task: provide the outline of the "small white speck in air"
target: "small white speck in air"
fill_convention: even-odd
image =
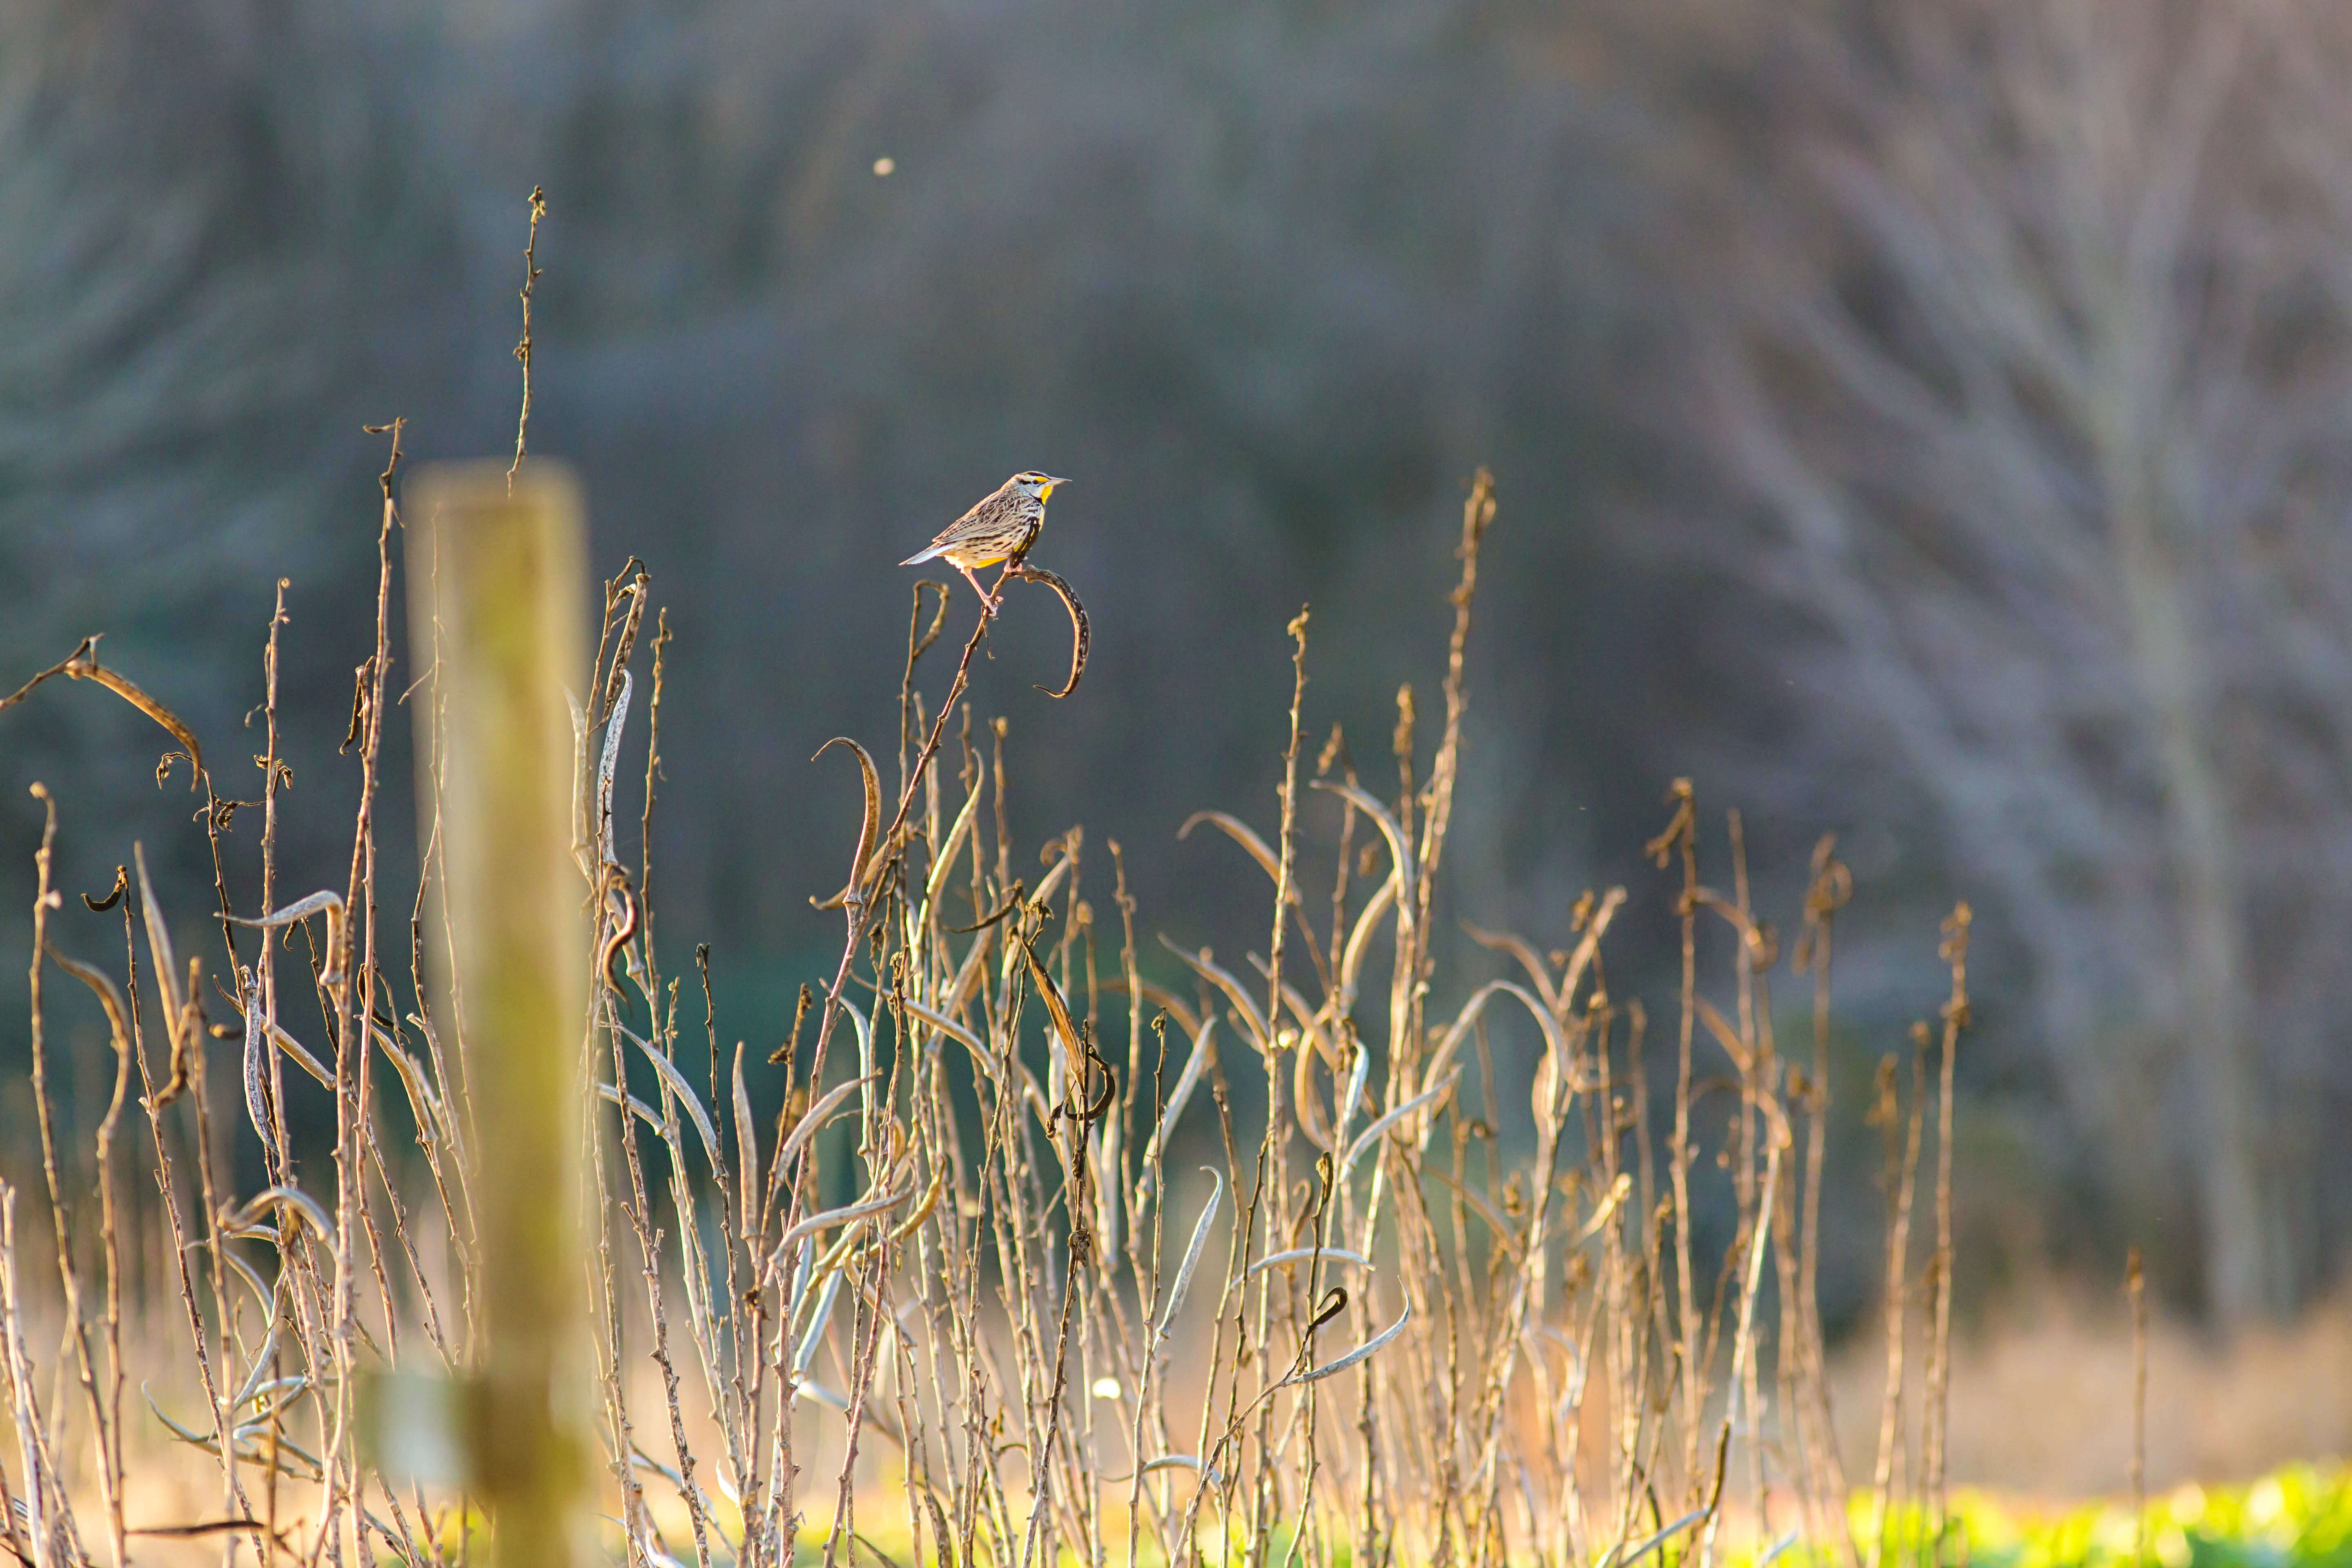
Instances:
[[[893,158],[887,156],[877,158],[873,165],[873,173],[877,177],[886,177],[894,173],[896,165]]]
[[[1121,1394],[1120,1384],[1115,1377],[1105,1376],[1095,1380],[1090,1389],[1095,1397],[1104,1399],[1118,1399]]]

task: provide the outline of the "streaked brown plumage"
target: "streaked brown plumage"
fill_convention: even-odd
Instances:
[[[974,570],[1019,557],[1033,545],[1042,526],[1045,504],[1054,488],[1069,480],[1034,470],[1024,470],[1011,477],[999,489],[983,499],[937,537],[928,548],[900,563],[907,566],[941,558],[963,574],[982,598],[986,615],[995,616],[998,603],[979,583]]]

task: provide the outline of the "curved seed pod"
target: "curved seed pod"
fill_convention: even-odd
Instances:
[[[807,1326],[799,1340],[793,1362],[793,1372],[797,1374],[805,1372],[819,1345],[845,1276],[837,1268],[831,1271],[820,1290]]]
[[[1210,1062],[1215,1058],[1212,1036],[1217,1022],[1213,1016],[1199,1030],[1192,1050],[1161,1112],[1160,1121],[1147,1145],[1142,1163],[1147,1171],[1160,1157],[1164,1139],[1186,1106]]]
[[[331,1245],[335,1237],[335,1224],[325,1209],[315,1200],[293,1186],[274,1186],[262,1190],[238,1210],[220,1221],[223,1234],[249,1232],[257,1226],[261,1217],[274,1208],[282,1208],[309,1223],[321,1239]]]
[[[1179,947],[1162,934],[1160,939],[1162,945],[1221,991],[1233,1005],[1251,1031],[1253,1046],[1263,1054],[1271,1049],[1271,1035],[1266,1020],[1247,993],[1230,973],[1209,959]]]
[[[80,981],[94,993],[105,1013],[118,1050],[126,1049],[130,1037],[126,1022],[127,1009],[121,992],[105,972],[48,946],[45,948],[47,957],[71,976]]]
[[[825,1093],[803,1114],[780,1145],[772,1165],[772,1185],[781,1183],[783,1172],[792,1156],[850,1095],[857,1091],[867,1080],[860,1079],[846,1081]]]
[[[1086,1075],[1087,1059],[1073,1019],[1059,989],[1025,937],[1016,937],[1035,987],[1047,1010],[1056,1036],[1067,1056],[1067,1069],[1073,1085],[1082,1085]]]
[[[1269,1267],[1311,1259],[1319,1257],[1323,1259],[1347,1263],[1370,1269],[1375,1267],[1369,1258],[1358,1253],[1336,1247],[1291,1248],[1272,1254],[1256,1261],[1231,1284],[1238,1286]]]
[[[958,815],[944,843],[937,851],[925,886],[924,900],[926,910],[934,908],[962,842],[971,830],[983,791],[982,784],[976,779],[969,797]]]
[[[1180,841],[1185,839],[1195,826],[1204,822],[1218,827],[1243,847],[1268,876],[1279,885],[1281,879],[1278,861],[1273,850],[1255,831],[1230,814],[1220,811],[1199,811],[1189,817],[1176,834]]]
[[[986,1048],[978,1037],[963,1026],[908,998],[902,1004],[908,1016],[965,1046],[988,1077],[994,1079],[993,1066],[989,1060]]]
[[[342,931],[346,911],[343,897],[332,889],[322,889],[258,918],[227,917],[235,923],[260,929],[272,929],[289,925],[322,912],[327,916],[326,947],[328,965],[319,976],[319,984],[332,988],[342,982],[340,962],[342,947]],[[140,865],[142,906],[151,909],[143,864]],[[151,948],[162,917],[150,915]],[[158,952],[159,959],[169,955],[168,936],[164,947]],[[134,846],[134,860],[143,860],[138,847]]]
[[[155,1097],[156,1104],[167,1104],[185,1090],[186,1023],[181,978],[166,921],[154,900],[144,860],[142,843],[134,842],[134,864],[137,869],[142,920],[149,942],[154,981],[163,1006],[165,1031],[172,1048],[173,1070],[169,1083]],[[335,920],[331,916],[328,963],[332,973],[340,949]]]
[[[1454,1081],[1460,1079],[1464,1070],[1457,1067],[1437,1089],[1426,1089],[1360,1132],[1339,1163],[1339,1173],[1334,1180],[1348,1180],[1348,1171],[1352,1171],[1358,1159],[1364,1157],[1364,1152],[1381,1140],[1381,1134],[1430,1103],[1454,1090]]]
[[[1344,1180],[1364,1152],[1377,1143],[1381,1137],[1405,1118],[1449,1093],[1458,1079],[1461,1070],[1458,1067],[1444,1081],[1391,1110],[1368,1126],[1350,1146],[1339,1163],[1335,1180]]]
[[[1423,1079],[1424,1086],[1433,1086],[1490,999],[1497,993],[1507,993],[1520,1000],[1537,1020],[1545,1038],[1547,1056],[1553,1062],[1566,1060],[1567,1049],[1558,1019],[1545,1004],[1523,987],[1507,980],[1495,980],[1481,987],[1466,1003],[1431,1057]]]
[[[272,1310],[268,1312],[260,1346],[254,1355],[247,1379],[225,1404],[230,1411],[237,1410],[264,1392],[270,1384],[271,1362],[281,1334],[283,1314],[276,1310],[273,1302]]]
[[[1296,1023],[1300,1039],[1293,1065],[1293,1103],[1303,1131],[1310,1142],[1328,1152],[1337,1152],[1336,1138],[1323,1123],[1318,1095],[1314,1091],[1313,1069],[1318,1058],[1336,1065],[1338,1057],[1323,1026],[1321,1012],[1311,1007],[1297,989],[1286,982],[1281,988],[1283,1005]],[[1272,976],[1271,963],[1254,953],[1249,958],[1253,968],[1270,981]],[[1279,1039],[1279,1013],[1273,1021]]]
[[[1358,990],[1358,981],[1371,939],[1381,918],[1396,906],[1400,881],[1393,871],[1362,910],[1344,948],[1338,989],[1339,1009],[1343,1016],[1352,1008]]]
[[[37,674],[6,697],[0,697],[0,710],[25,700],[36,688],[60,674],[71,679],[90,679],[123,699],[169,731],[188,753],[195,776],[192,779],[191,789],[198,788],[203,773],[202,753],[192,731],[178,717],[131,680],[98,664],[96,649],[100,634],[84,637],[68,658]]]
[[[408,1094],[421,1141],[429,1150],[451,1135],[446,1111],[414,1058],[371,1020],[370,1028],[376,1042],[393,1063]],[[258,1020],[258,1006],[253,1008],[248,1016]]]
[[[1518,962],[1543,998],[1547,1008],[1558,1016],[1561,1007],[1561,1000],[1543,960],[1525,940],[1513,933],[1489,931],[1466,920],[1458,922],[1473,941],[1490,951],[1502,952]]]
[[[1349,1073],[1345,1098],[1337,1106],[1338,1124],[1335,1130],[1335,1139],[1344,1137],[1362,1100],[1370,1065],[1371,1051],[1358,1040],[1355,1059]]]
[[[237,965],[238,1004],[245,1016],[244,1046],[242,1056],[243,1084],[249,1120],[272,1168],[278,1164],[279,1152],[266,1106],[263,1068],[267,1058],[262,1013],[255,977],[250,966]]]
[[[619,685],[618,696],[613,702],[597,777],[597,797],[598,845],[600,858],[608,864],[614,860],[612,827],[612,806],[624,729],[633,693],[633,679],[625,666],[618,670]]]
[[[739,1041],[734,1054],[731,1084],[737,1142],[737,1171],[743,1231],[748,1235],[754,1224],[755,1173],[760,1169],[756,1121],[744,1075],[744,1042]]]
[[[873,760],[858,742],[845,735],[829,739],[812,757],[813,762],[835,744],[846,745],[855,754],[861,771],[865,804],[860,835],[849,879],[839,893],[822,900],[811,896],[812,907],[826,910],[844,908],[850,899],[862,894],[881,822],[881,793]]]
[[[661,1116],[650,1106],[633,1096],[625,1096],[613,1086],[599,1080],[593,1087],[600,1097],[618,1107],[625,1105],[627,1110],[635,1114],[658,1134],[667,1138]]]
[[[125,1091],[132,1048],[131,1033],[126,1023],[128,1010],[121,992],[103,971],[76,960],[44,943],[47,958],[71,976],[82,982],[96,995],[108,1019],[111,1046],[117,1056],[118,1072],[117,1086],[98,1133],[101,1150],[110,1145]],[[110,899],[118,901],[127,887],[126,869],[118,866],[116,889]]]
[[[1024,563],[1015,564],[1012,574],[1049,586],[1061,599],[1072,621],[1073,641],[1071,670],[1064,686],[1058,692],[1038,685],[1036,689],[1057,700],[1068,697],[1076,689],[1087,660],[1090,644],[1090,626],[1086,611],[1068,584],[1057,574],[1047,569]]]
[[[644,1039],[623,1027],[620,1031],[635,1044],[653,1065],[667,1088],[681,1100],[703,1142],[708,1158],[714,1171],[718,1168],[719,1161],[719,1141],[712,1122],[698,1097],[675,1064]]]
[[[265,1319],[273,1312],[276,1294],[272,1286],[263,1279],[257,1269],[230,1248],[223,1252],[222,1260],[241,1279],[254,1297],[256,1307],[264,1313]],[[184,1250],[194,1251],[209,1244],[201,1239],[188,1244]]]
[[[1181,1306],[1196,1269],[1213,1222],[1220,1206],[1223,1191],[1223,1173],[1210,1167],[1203,1167],[1212,1174],[1214,1184],[1211,1197],[1205,1205],[1196,1224],[1183,1259],[1155,1331],[1160,1340],[1169,1338],[1171,1325]]]
[[[1309,786],[1339,795],[1370,816],[1387,842],[1402,898],[1400,907],[1408,921],[1414,903],[1415,880],[1412,850],[1403,831],[1385,805],[1357,785],[1330,780],[1312,780]]]
[[[1315,1382],[1344,1371],[1361,1363],[1396,1339],[1411,1321],[1412,1311],[1409,1301],[1398,1321],[1370,1340],[1332,1361],[1314,1369],[1286,1377],[1274,1386],[1277,1388]]]
[[[1204,1026],[1186,1001],[1164,986],[1146,976],[1138,976],[1137,992],[1145,1001],[1167,1013],[1169,1016],[1179,1024],[1187,1037],[1198,1039]],[[1113,973],[1101,980],[1102,990],[1124,995],[1129,988],[1124,974]]]
[[[315,1080],[331,1090],[334,1088],[333,1073],[311,1053],[280,1027],[265,1019],[265,1026],[271,1039],[279,1051],[300,1067]]]
[[[1612,1187],[1583,1226],[1570,1241],[1570,1247],[1578,1246],[1598,1234],[1625,1200],[1632,1188],[1632,1175],[1622,1171]]]
[[[1703,1509],[1684,1515],[1631,1549],[1624,1549],[1622,1542],[1602,1556],[1602,1568],[1627,1568],[1657,1549],[1677,1534],[1706,1519],[1711,1510]]]
[[[922,1199],[916,1207],[890,1234],[890,1242],[901,1242],[913,1234],[936,1210],[944,1191],[945,1166],[934,1168],[934,1173]]]
[[[1138,1475],[1148,1475],[1159,1470],[1176,1468],[1188,1468],[1204,1474],[1205,1484],[1214,1487],[1222,1484],[1222,1476],[1213,1468],[1203,1472],[1201,1458],[1192,1455],[1168,1455],[1147,1462],[1136,1472],[1113,1476],[1101,1476],[1097,1479],[1100,1485],[1121,1484],[1134,1480]]]
[[[594,977],[625,1005],[625,993],[614,971],[615,959],[622,959],[625,971],[628,944],[639,930],[643,911],[625,868],[607,860],[603,870],[602,891],[610,921],[594,964]]]
[[[779,1244],[774,1256],[780,1258],[796,1243],[830,1226],[884,1212],[906,1202],[912,1194],[911,1187],[907,1192],[890,1193],[809,1216],[787,1230]]]
[[[1527,1249],[1525,1243],[1505,1218],[1484,1196],[1472,1190],[1441,1167],[1432,1164],[1429,1172],[1453,1190],[1465,1205],[1486,1225],[1498,1242],[1516,1257],[1524,1257]]]
[[[1609,889],[1588,921],[1582,937],[1571,956],[1558,990],[1559,1012],[1563,1017],[1574,1003],[1574,995],[1584,973],[1594,962],[1600,942],[1627,896],[1625,889],[1619,885]]]

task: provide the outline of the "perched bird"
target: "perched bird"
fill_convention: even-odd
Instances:
[[[973,571],[1016,558],[1032,547],[1042,526],[1045,504],[1055,488],[1070,481],[1034,470],[1013,474],[999,489],[986,497],[935,538],[929,547],[900,564],[910,565],[942,558],[966,576],[982,598],[986,616],[994,616],[999,604],[980,584]]]

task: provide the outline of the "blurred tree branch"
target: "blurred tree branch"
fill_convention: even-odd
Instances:
[[[2342,57],[2347,23],[2326,6],[2072,1],[2025,9],[1959,0],[1934,6],[1861,4],[1821,12],[1765,76],[1773,146],[1727,186],[1745,223],[1732,313],[1706,352],[1710,415],[1721,452],[1765,506],[1783,585],[1836,631],[1869,699],[1957,833],[1965,864],[1998,889],[2034,952],[2040,1019],[2076,1114],[2125,1168],[2146,1163],[2168,1100],[2198,1198],[2209,1303],[2231,1323],[2284,1311],[2319,1270],[2318,1237],[2283,1176],[2315,1130],[2292,1086],[2345,999],[2313,907],[2342,900],[2342,857],[2352,826],[2352,718],[2342,708],[2347,657],[2348,302],[2339,276],[2352,204],[2352,124],[2318,59]]]

